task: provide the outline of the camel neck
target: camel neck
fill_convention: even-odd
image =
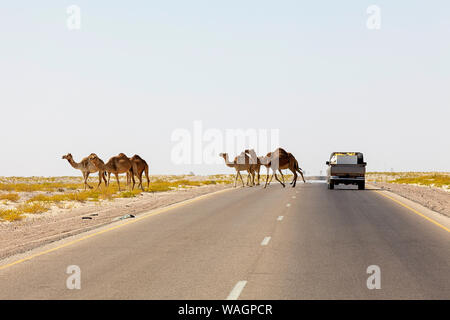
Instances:
[[[73,159],[67,159],[71,166],[76,169],[79,169],[79,164],[74,161]]]
[[[229,167],[234,167],[235,164],[233,162],[229,162],[229,160],[228,155],[226,155],[224,156],[225,164]]]

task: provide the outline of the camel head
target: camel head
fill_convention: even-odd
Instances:
[[[71,153],[66,154],[68,155],[64,155],[63,154],[62,159],[70,160],[73,160],[73,158],[71,154]]]
[[[220,153],[219,156],[225,159],[226,159],[227,155],[227,153]]]

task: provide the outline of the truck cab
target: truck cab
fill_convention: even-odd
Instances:
[[[326,163],[328,167],[327,170],[327,179],[328,189],[334,189],[334,185],[343,184],[347,185],[352,184],[357,185],[359,190],[365,190],[365,179],[366,163],[361,152],[334,152],[330,155],[330,159]]]

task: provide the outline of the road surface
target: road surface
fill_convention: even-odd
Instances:
[[[209,196],[158,214],[146,216],[138,220],[127,220],[115,227],[94,235],[53,249],[48,252],[0,269],[0,299],[256,299],[450,299],[450,233],[373,190],[328,190],[323,183],[298,183],[296,188],[284,188],[273,182],[269,187],[239,188]],[[68,265],[80,266],[81,274],[81,289],[68,289],[65,282],[69,276],[66,272]],[[369,290],[367,286],[367,268],[373,265],[380,267],[380,289]]]

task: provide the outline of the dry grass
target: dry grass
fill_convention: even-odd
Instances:
[[[15,193],[8,193],[6,194],[0,194],[0,200],[5,200],[15,202],[17,202],[20,198],[19,194]]]
[[[391,182],[393,183],[414,184],[416,184],[428,186],[442,187],[447,186],[445,187],[450,187],[450,176],[437,174],[430,174],[432,175],[428,175],[417,177],[408,177],[398,178]]]
[[[441,188],[450,188],[450,173],[442,172],[371,172],[367,173],[367,177],[368,181],[382,182],[404,184],[412,184],[419,185],[436,187]]]
[[[0,221],[8,221],[13,222],[11,221],[16,221],[20,220],[24,218],[23,213],[19,211],[16,209],[0,209]]]
[[[0,220],[5,221],[16,221],[20,220],[24,218],[24,214],[37,214],[45,212],[49,210],[49,206],[41,203],[36,202],[31,204],[27,203],[22,204],[13,209],[0,209]]]
[[[49,210],[50,209],[49,205],[44,203],[38,202],[35,202],[31,203],[25,203],[20,205],[15,208],[20,212],[28,214],[36,214],[45,212]]]

